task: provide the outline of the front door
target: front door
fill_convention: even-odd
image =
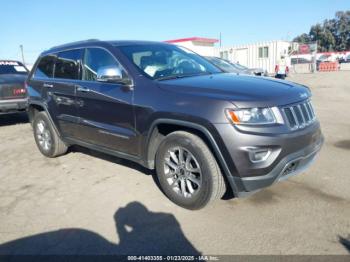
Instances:
[[[121,68],[123,72],[123,77],[127,77],[126,72],[112,54],[107,50],[100,48],[86,48],[82,65],[82,80],[77,87],[76,98],[77,98],[78,112],[80,119],[79,137],[84,141],[123,153],[131,155],[136,155],[137,149],[137,137],[135,133],[134,116],[132,101],[133,91],[129,88],[122,84],[97,81],[97,72],[102,68],[113,67],[113,66]]]

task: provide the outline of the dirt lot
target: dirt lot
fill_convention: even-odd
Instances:
[[[24,116],[10,117],[0,116],[0,253],[48,253],[71,254],[104,253],[223,254],[348,254],[350,250],[350,116],[349,112],[350,98],[350,72],[338,72],[291,76],[289,80],[309,85],[314,93],[313,103],[321,123],[326,142],[315,164],[305,173],[264,190],[249,198],[222,200],[203,210],[192,212],[175,206],[159,190],[152,179],[151,172],[129,162],[80,148],[76,148],[66,155],[55,159],[49,159],[42,156],[37,149],[32,136],[31,128]]]

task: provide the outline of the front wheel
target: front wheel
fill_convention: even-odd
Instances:
[[[212,201],[222,197],[226,190],[225,182],[215,158],[208,147],[202,139],[194,134],[182,131],[178,131],[168,135],[161,143],[157,152],[156,159],[156,165],[157,177],[162,190],[169,199],[178,205],[188,209],[198,209],[202,208]]]

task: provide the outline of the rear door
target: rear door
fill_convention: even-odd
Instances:
[[[86,48],[82,68],[82,80],[78,87],[76,95],[77,97],[78,111],[81,122],[79,137],[83,140],[93,144],[101,146],[131,155],[135,155],[137,151],[137,137],[135,133],[134,117],[132,101],[133,95],[133,90],[122,84],[97,81],[97,73],[100,68],[111,67],[118,67],[122,69],[123,77],[128,78],[127,73],[113,55],[105,49],[101,48]]]
[[[35,104],[35,99],[39,102],[45,102],[51,117],[60,131],[61,134],[67,137],[76,137],[79,120],[77,113],[77,108],[75,95],[76,87],[76,82],[81,79],[81,61],[83,50],[81,49],[76,49],[47,55],[41,58],[31,78],[28,82],[28,90],[31,102]]]
[[[56,116],[59,127],[64,136],[73,138],[78,135],[79,121],[76,100],[76,86],[81,78],[81,62],[83,51],[83,49],[75,49],[58,53],[56,58],[54,70],[54,78],[52,83],[44,83],[43,87],[47,90],[47,98],[48,106],[54,116]]]

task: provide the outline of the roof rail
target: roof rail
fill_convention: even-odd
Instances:
[[[63,47],[72,45],[77,44],[81,44],[89,42],[101,41],[98,39],[86,39],[88,40],[84,40],[73,42],[68,43],[60,45],[55,46],[50,48],[49,50],[55,49],[57,48],[61,48]]]

